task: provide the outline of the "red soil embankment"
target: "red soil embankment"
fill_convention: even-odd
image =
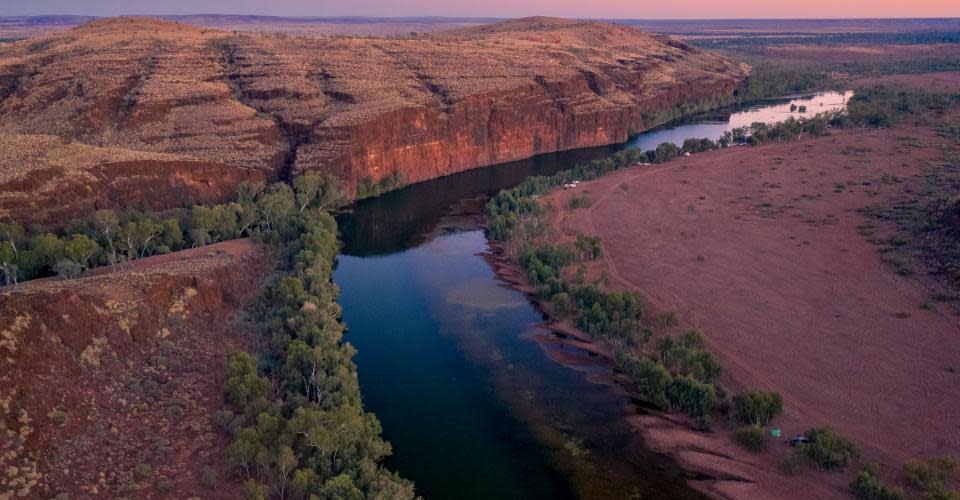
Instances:
[[[947,306],[926,310],[932,292],[922,279],[900,276],[881,261],[881,254],[856,228],[867,221],[856,210],[891,200],[902,194],[903,184],[890,179],[915,176],[956,146],[927,127],[901,127],[895,129],[835,131],[829,136],[782,144],[732,148],[679,159],[666,165],[618,172],[571,190],[554,192],[543,201],[556,207],[552,223],[562,241],[578,233],[600,236],[605,256],[590,268],[593,276],[606,272],[615,288],[641,291],[657,310],[675,310],[686,326],[702,329],[727,372],[725,384],[729,389],[764,388],[779,391],[785,398],[785,413],[773,423],[791,436],[813,426],[830,425],[862,447],[865,457],[897,470],[906,459],[956,454],[960,447],[956,416],[960,414],[960,385],[955,370],[960,362],[960,320]],[[738,481],[720,481],[700,486],[716,494],[744,497],[785,496],[806,498],[826,481],[834,488],[817,492],[817,496],[842,496],[850,476],[828,475],[797,479],[779,475],[775,463],[789,451],[784,445],[758,457],[748,456],[724,438],[683,433],[655,418],[638,417],[649,439],[695,470],[726,471]],[[594,201],[590,208],[570,211],[569,199],[585,194]]]
[[[162,491],[178,497],[235,498],[241,493],[226,471],[222,451],[226,443],[214,420],[217,411],[224,408],[222,400],[223,359],[229,350],[248,346],[253,341],[235,317],[254,297],[259,283],[271,267],[264,248],[248,240],[238,240],[136,261],[117,271],[105,267],[76,280],[44,279],[0,289],[0,428],[8,437],[0,441],[0,498],[6,493],[31,498],[50,498],[65,492],[72,498],[129,496],[142,498]]]

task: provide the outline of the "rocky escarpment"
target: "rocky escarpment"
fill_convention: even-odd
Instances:
[[[221,42],[229,51],[229,74],[249,104],[275,117],[298,147],[292,171],[325,170],[352,180],[368,177],[374,181],[398,172],[405,180],[415,182],[476,167],[524,158],[539,153],[620,142],[649,126],[643,116],[687,103],[731,95],[736,85],[748,74],[745,66],[663,37],[652,37],[630,28],[600,23],[534,18],[436,34],[428,37],[402,40],[328,39],[318,51],[316,40],[289,38],[231,37]]]
[[[231,485],[222,452],[226,440],[216,427],[215,413],[222,408],[223,363],[228,350],[249,347],[251,340],[234,317],[251,301],[256,289],[248,284],[261,280],[271,266],[263,248],[245,239],[127,263],[124,270],[99,269],[94,275],[74,280],[45,279],[0,289],[0,436],[0,498],[52,498],[63,493],[72,498],[111,497],[150,498],[159,492],[176,497],[233,498],[242,496],[238,485]]]
[[[0,215],[34,223],[55,220],[67,211],[81,212],[95,206],[124,206],[146,193],[153,209],[219,198],[244,180],[284,178],[302,171],[318,170],[338,175],[350,185],[365,178],[374,182],[397,173],[408,183],[545,152],[619,142],[651,125],[643,117],[693,101],[729,96],[748,71],[746,66],[663,37],[653,37],[630,28],[600,23],[533,18],[404,39],[317,38],[225,33],[156,20],[123,18],[97,21],[53,36],[0,46],[0,132],[28,144],[38,135],[99,150],[61,168],[74,174],[62,175],[39,147],[22,147],[0,159]],[[53,183],[27,205],[16,188],[38,173]],[[108,163],[116,192],[104,197],[97,173]],[[67,179],[67,196],[53,197],[59,179]],[[132,189],[140,177],[154,180],[147,191]],[[181,193],[175,196],[158,195],[163,189]]]

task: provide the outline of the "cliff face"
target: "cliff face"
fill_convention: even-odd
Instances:
[[[320,152],[312,161],[304,160],[297,163],[298,169],[309,170],[315,165],[331,164],[342,177],[357,179],[368,177],[375,180],[399,171],[407,182],[417,182],[477,167],[512,161],[547,152],[603,145],[626,141],[630,135],[646,129],[643,112],[670,108],[685,102],[716,96],[729,96],[736,85],[731,82],[706,81],[698,85],[687,85],[660,96],[645,99],[642,104],[581,112],[569,111],[560,100],[568,97],[546,97],[541,87],[530,87],[499,95],[471,96],[456,104],[446,113],[427,107],[401,109],[381,115],[367,124],[338,130],[318,129],[315,141]],[[556,88],[569,89],[585,85],[583,79],[559,83]],[[340,151],[327,151],[328,145],[345,136]],[[308,145],[300,151],[313,149]]]
[[[224,39],[223,46],[230,48],[229,73],[244,101],[274,116],[296,137],[296,154],[290,165],[294,171],[329,170],[354,181],[369,176],[373,181],[399,171],[407,181],[419,181],[480,166],[521,159],[539,153],[620,142],[647,127],[642,115],[705,98],[731,95],[735,86],[748,74],[745,66],[666,38],[655,38],[630,28],[599,23],[533,18],[436,34],[417,39],[365,40],[347,39],[327,40],[318,51],[314,40],[243,36]]]
[[[105,496],[150,497],[163,481],[175,497],[234,498],[242,495],[237,485],[231,485],[222,452],[224,438],[215,426],[214,415],[222,408],[223,361],[229,349],[246,348],[249,341],[232,317],[251,300],[256,288],[249,285],[262,279],[270,269],[263,249],[246,240],[236,240],[198,249],[135,261],[116,273],[105,267],[93,275],[74,280],[45,279],[0,289],[0,431],[5,437],[0,440],[0,497],[51,498],[63,492],[74,498]],[[201,483],[201,472],[208,468],[223,478],[215,491]]]
[[[541,153],[618,142],[647,127],[642,115],[703,98],[728,95],[749,71],[745,66],[663,37],[652,37],[630,28],[599,23],[533,18],[404,39],[315,38],[225,33],[148,19],[117,19],[98,21],[57,35],[0,46],[0,132],[22,147],[0,153],[0,214],[27,222],[56,220],[69,211],[84,211],[96,206],[122,206],[145,195],[154,209],[176,206],[188,198],[202,201],[219,199],[244,180],[276,179],[312,169],[335,173],[351,184],[360,179],[378,180],[396,172],[412,182]],[[20,200],[28,174],[50,180],[51,185],[27,205]],[[38,137],[60,139],[56,162],[40,145]],[[109,169],[113,194],[103,195],[102,170]],[[63,178],[69,195],[53,198]],[[149,179],[151,189],[135,190],[139,178]]]

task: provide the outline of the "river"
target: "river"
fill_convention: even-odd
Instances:
[[[667,140],[678,144],[690,137],[718,138],[725,130],[759,121],[772,122],[791,116],[790,103],[807,106],[808,114],[842,108],[851,93],[829,93],[774,100],[743,109],[705,114],[641,134],[624,144],[540,155],[529,159],[469,171],[414,185],[359,203],[338,218],[344,243],[334,278],[341,289],[340,301],[348,331],[346,339],[357,348],[356,361],[365,407],[377,415],[395,452],[386,465],[415,482],[419,494],[430,499],[701,498],[685,484],[688,475],[666,457],[648,451],[624,418],[642,410],[616,386],[608,384],[610,368],[603,360],[567,345],[539,326],[544,319],[523,294],[503,286],[482,255],[489,250],[478,215],[488,197],[533,175],[544,175],[633,146],[648,150]]]

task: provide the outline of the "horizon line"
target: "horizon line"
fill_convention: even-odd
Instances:
[[[763,17],[699,18],[654,17],[648,18],[622,17],[571,17],[546,15],[510,16],[455,16],[433,15],[408,15],[400,16],[378,15],[284,15],[225,13],[199,12],[197,13],[162,14],[147,14],[121,13],[109,15],[58,13],[0,15],[0,19],[19,18],[70,17],[95,18],[128,17],[142,17],[161,18],[199,16],[220,16],[249,17],[273,19],[328,20],[367,20],[384,19],[401,21],[429,19],[440,20],[492,20],[496,21],[525,19],[538,17],[549,18],[592,21],[648,21],[671,22],[710,21],[838,21],[851,20],[872,21],[895,20],[960,20],[960,16],[900,17]]]

